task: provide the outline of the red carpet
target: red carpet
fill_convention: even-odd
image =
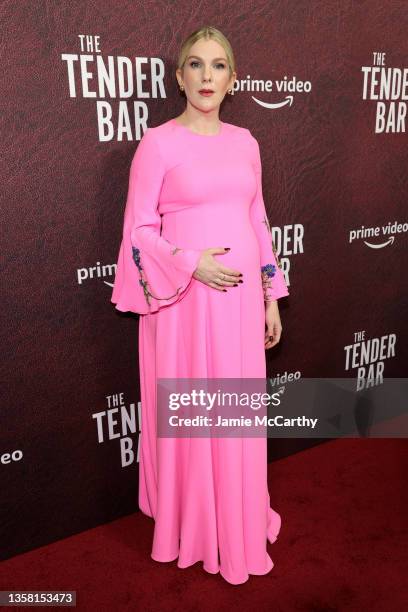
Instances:
[[[244,585],[232,586],[219,576],[206,573],[199,563],[187,569],[179,569],[175,562],[163,564],[150,559],[153,520],[138,512],[130,516],[16,557],[2,563],[0,590],[77,590],[77,609],[101,611],[144,610],[187,610],[226,609],[238,604],[240,610],[268,610],[272,612],[313,611],[381,611],[392,612],[408,610],[407,566],[408,547],[407,526],[407,441],[403,439],[345,439],[327,442],[269,465],[271,504],[282,515],[282,527],[278,542],[267,546],[275,566],[267,576],[252,576]]]

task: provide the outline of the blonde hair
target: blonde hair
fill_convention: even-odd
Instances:
[[[204,26],[189,35],[184,41],[181,46],[178,58],[177,67],[183,71],[185,62],[191,48],[198,40],[203,39],[207,40],[212,39],[216,41],[224,48],[229,66],[230,76],[235,70],[235,60],[233,51],[230,43],[223,33],[213,26]]]

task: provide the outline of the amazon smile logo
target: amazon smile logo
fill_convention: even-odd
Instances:
[[[256,103],[265,108],[272,109],[278,109],[287,106],[292,106],[295,93],[309,93],[312,88],[311,81],[303,81],[294,76],[290,79],[285,75],[282,79],[272,80],[252,79],[249,74],[246,79],[236,80],[234,87],[234,91],[246,92],[257,94],[251,96]],[[267,95],[261,97],[259,94],[268,94],[272,92],[275,94],[281,94],[281,99],[275,102],[270,102]]]
[[[286,96],[285,100],[275,103],[271,103],[265,102],[256,98],[256,97],[252,96],[252,99],[256,102],[261,106],[265,108],[275,109],[280,108],[287,105],[291,106],[293,102],[293,96]]]
[[[392,236],[386,241],[379,244],[374,244],[364,240],[364,244],[369,247],[371,248],[378,249],[383,248],[389,245],[393,244],[394,240],[394,236]]]
[[[396,221],[392,223],[390,221],[386,225],[368,228],[364,226],[358,229],[354,229],[349,231],[349,243],[355,242],[357,240],[362,240],[367,247],[374,249],[382,249],[392,245],[394,243],[396,234],[402,234],[408,232],[408,223],[399,223]]]

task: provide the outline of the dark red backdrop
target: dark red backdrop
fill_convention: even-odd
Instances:
[[[217,26],[229,37],[236,55],[238,78],[273,82],[272,91],[241,87],[224,102],[220,119],[249,128],[261,144],[264,197],[273,229],[293,237],[292,225],[302,237],[295,254],[289,241],[279,255],[289,266],[290,297],[280,301],[284,332],[280,345],[268,353],[268,376],[289,372],[311,377],[356,375],[345,367],[345,346],[355,343],[355,334],[363,331],[365,340],[396,333],[396,356],[385,362],[385,376],[406,376],[407,350],[406,229],[381,248],[387,236],[349,242],[350,230],[406,222],[406,206],[408,157],[406,132],[375,133],[376,101],[363,98],[363,66],[374,66],[374,52],[385,53],[384,67],[405,69],[408,64],[407,14],[405,2],[271,1],[207,3],[176,2],[86,1],[79,3],[3,2],[2,79],[3,302],[2,306],[3,394],[1,422],[2,559],[134,511],[137,507],[137,423],[126,435],[120,426],[123,409],[136,417],[139,402],[137,315],[120,315],[109,301],[121,234],[130,163],[140,135],[134,134],[134,102],[146,114],[147,125],[155,126],[180,113],[185,106],[173,72],[181,40],[204,23]],[[141,84],[148,97],[135,93],[125,100],[97,91],[96,55],[107,64],[109,58],[148,58],[141,66],[148,79]],[[102,141],[98,130],[97,103],[103,99],[112,110],[114,131],[111,140]],[[304,448],[306,440],[271,440],[270,459]],[[118,139],[117,124],[120,103],[130,114],[133,139]],[[78,57],[90,55],[88,86],[97,96],[83,96]],[[152,91],[149,65],[153,57],[164,70],[164,89]],[[278,92],[275,84],[285,78],[310,83],[310,91]],[[73,68],[76,96],[71,98],[65,53],[77,55]],[[81,42],[81,35],[99,36],[99,51]],[[279,105],[269,109],[257,101]]]

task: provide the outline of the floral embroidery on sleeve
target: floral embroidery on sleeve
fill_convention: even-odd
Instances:
[[[178,295],[178,294],[182,287],[179,287],[176,292],[172,295],[167,297],[161,298],[153,295],[150,290],[148,282],[144,275],[144,270],[141,264],[140,249],[132,245],[132,257],[139,271],[139,275],[140,277],[139,282],[143,289],[146,300],[149,306],[151,305],[150,297],[151,297],[157,300],[168,300]]]
[[[272,264],[267,264],[263,266],[262,265],[261,270],[262,283],[264,294],[264,301],[271,301],[275,299],[268,291],[273,289],[272,279],[275,275],[276,271],[276,266]]]
[[[265,223],[267,229],[270,234],[271,234],[271,230],[270,226],[269,221],[266,215],[265,214],[263,221],[263,223]]]
[[[172,255],[175,255],[178,251],[182,251],[183,250],[177,247],[176,247],[171,251]],[[165,241],[169,244],[171,244],[169,240],[168,239],[163,237]]]
[[[279,269],[282,269],[282,265],[277,254],[276,248],[273,241],[272,237],[272,233],[269,221],[266,215],[264,215],[263,223],[264,223],[266,227],[268,232],[271,236],[272,248],[276,261],[277,265]]]

